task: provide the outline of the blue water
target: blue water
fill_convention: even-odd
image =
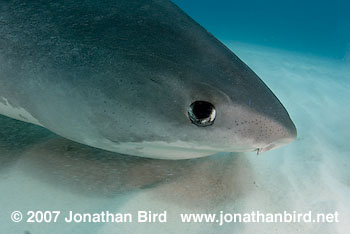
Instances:
[[[270,0],[262,1],[258,0],[240,1],[234,1],[220,0],[216,1],[208,0],[175,0],[174,2],[209,31],[222,40],[231,40],[244,42],[257,45],[270,46],[310,54],[328,57],[341,60],[345,57],[346,51],[350,51],[350,2],[345,0],[337,0],[333,1],[325,0],[316,1],[290,0],[281,1],[277,0]]]

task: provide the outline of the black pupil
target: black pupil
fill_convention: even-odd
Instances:
[[[193,113],[197,119],[204,119],[209,118],[213,110],[213,105],[210,103],[202,101],[197,101],[193,103],[192,102],[191,108]]]

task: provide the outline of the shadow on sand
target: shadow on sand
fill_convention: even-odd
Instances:
[[[46,182],[48,186],[52,186],[84,196],[113,197],[130,192],[148,189],[158,192],[157,199],[172,203],[173,202],[180,206],[196,206],[206,207],[222,205],[237,198],[253,187],[253,176],[249,163],[245,157],[238,154],[218,154],[210,157],[187,160],[172,161],[149,159],[122,155],[87,146],[67,140],[39,127],[2,117],[0,128],[2,135],[0,139],[0,156],[1,168],[9,167],[16,162],[15,170],[20,170],[34,179]]]

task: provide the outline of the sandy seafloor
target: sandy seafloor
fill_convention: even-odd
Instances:
[[[270,48],[255,46],[233,42],[226,42],[228,46],[240,57],[267,83],[289,112],[298,129],[298,137],[296,141],[285,147],[267,152],[258,157],[255,153],[240,153],[222,154],[200,159],[180,161],[162,161],[123,156],[95,149],[65,140],[39,127],[0,116],[0,234],[22,234],[73,233],[77,234],[152,233],[229,233],[252,234],[262,233],[271,234],[275,233],[294,234],[298,233],[313,234],[349,234],[350,225],[350,66],[337,61]],[[13,223],[10,219],[10,213],[15,210],[25,212],[29,210],[59,210],[64,214],[70,210],[79,213],[108,211],[118,213],[135,213],[139,210],[150,210],[154,212],[168,210],[168,223],[148,224],[133,223],[67,224],[60,220],[56,223],[44,224]],[[257,210],[264,212],[281,212],[285,210],[291,212],[339,212],[340,223],[261,223],[257,224],[233,223],[221,225],[215,224],[184,224],[180,222],[179,213],[251,212]]]

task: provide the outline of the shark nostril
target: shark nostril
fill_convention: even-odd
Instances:
[[[201,127],[209,126],[213,124],[216,117],[216,111],[214,105],[208,102],[204,101],[194,101],[190,106],[188,110],[188,114],[189,118],[193,124],[194,124]]]

